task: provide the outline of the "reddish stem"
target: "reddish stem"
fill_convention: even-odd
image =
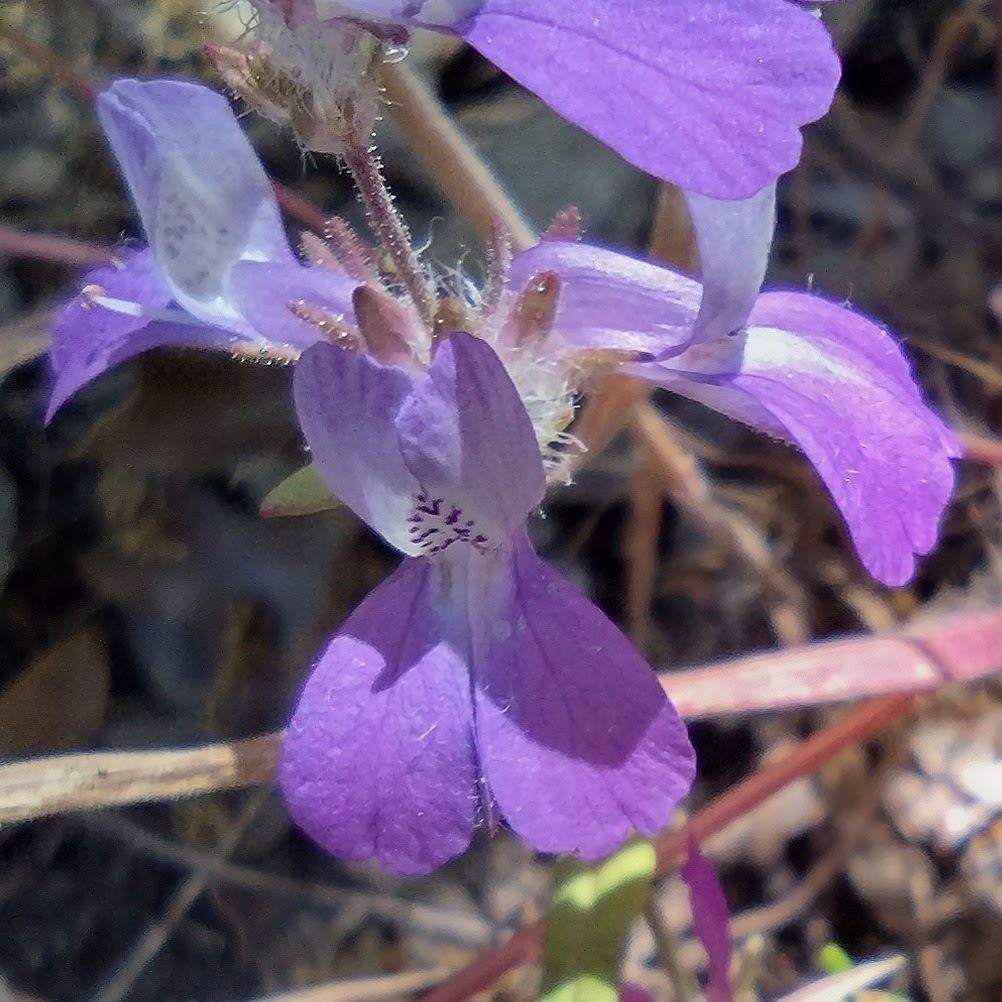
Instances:
[[[47,72],[75,95],[85,100],[92,101],[97,97],[97,89],[88,79],[52,50],[36,42],[5,20],[0,19],[0,39],[40,68]]]
[[[25,232],[10,227],[0,226],[0,254],[23,259],[29,259],[84,268],[107,263],[111,260],[113,252],[109,247],[73,239]]]

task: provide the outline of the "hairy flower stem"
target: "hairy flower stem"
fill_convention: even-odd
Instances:
[[[409,232],[404,221],[394,205],[393,198],[386,185],[379,162],[368,149],[361,145],[353,145],[343,155],[366,210],[368,220],[382,247],[392,261],[398,280],[413,301],[425,323],[431,325],[434,317],[436,305],[434,292],[422,269],[412,245]]]

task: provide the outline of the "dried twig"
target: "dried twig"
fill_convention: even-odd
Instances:
[[[272,782],[282,736],[281,732],[251,739],[191,749],[92,753],[28,760],[0,766],[0,821],[26,820],[51,814],[121,804],[170,799]]]
[[[729,714],[823,705],[887,693],[910,694],[932,691],[946,683],[972,681],[1002,668],[1002,608],[982,612],[968,611],[918,622],[895,634],[836,640],[731,660],[663,676],[661,682],[683,717],[693,719]],[[180,750],[89,753],[27,760],[0,766],[0,822],[23,821],[52,814],[154,800],[162,800],[272,782],[282,736],[279,732],[244,741]]]
[[[384,66],[382,73],[385,92],[396,121],[423,162],[449,199],[470,222],[482,239],[489,243],[495,221],[500,222],[509,233],[515,249],[523,249],[535,243],[533,231],[490,171],[472,150],[469,143],[420,78],[402,63]]]

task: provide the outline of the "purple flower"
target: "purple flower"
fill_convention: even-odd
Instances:
[[[914,571],[914,556],[930,551],[954,480],[950,458],[960,453],[956,439],[924,402],[893,337],[861,313],[813,294],[781,290],[759,292],[773,231],[773,189],[767,188],[748,200],[731,202],[688,196],[702,262],[702,282],[646,261],[578,242],[546,239],[513,259],[508,275],[498,274],[480,304],[465,285],[443,301],[437,329],[473,329],[499,347],[539,431],[541,449],[558,443],[573,414],[575,395],[590,371],[625,363],[623,371],[694,399],[799,447],[816,468],[838,507],[867,570],[886,584],[902,584]],[[323,266],[301,267],[285,243],[273,197],[259,164],[224,100],[202,86],[165,81],[144,83],[123,80],[100,97],[100,113],[152,246],[88,276],[85,292],[62,311],[53,330],[52,362],[56,377],[49,413],[86,382],[130,355],[160,344],[185,344],[292,358],[320,339],[357,336],[356,288],[380,280],[349,261],[338,271],[335,256],[324,252]],[[365,299],[370,309],[393,310],[400,343],[409,344],[429,341],[409,303],[382,295]]]
[[[465,332],[438,340],[427,370],[411,356],[386,365],[365,352],[318,343],[303,354],[294,376],[297,411],[315,462],[334,492],[406,556],[394,575],[367,596],[317,660],[293,714],[283,752],[280,780],[291,815],[310,836],[335,855],[351,859],[376,858],[388,869],[405,874],[425,873],[465,849],[475,825],[501,814],[518,834],[541,852],[575,852],[595,859],[617,848],[632,829],[650,835],[665,825],[694,776],[694,760],[685,729],[649,668],[628,642],[600,612],[533,554],[523,523],[542,498],[546,482],[535,428],[506,369],[489,343]]]
[[[773,232],[773,188],[742,202],[720,202],[691,194],[688,200],[702,262],[703,283],[651,263],[580,243],[544,241],[513,261],[511,281],[517,286],[544,272],[560,275],[561,293],[552,332],[578,348],[614,348],[652,355],[656,360],[629,363],[620,370],[688,397],[800,448],[816,469],[842,515],[863,564],[874,577],[888,585],[903,585],[914,572],[915,556],[930,552],[936,541],[940,517],[954,486],[951,458],[962,454],[956,437],[926,405],[894,338],[869,317],[818,295],[786,290],[759,291]]]
[[[801,147],[800,127],[825,114],[839,78],[839,64],[823,24],[805,5],[787,0],[415,0],[315,0],[320,20],[341,19],[349,13],[383,26],[421,27],[458,35],[562,115],[602,140],[639,168],[689,189],[722,198],[746,198],[797,164]],[[301,19],[309,3],[298,0],[294,13]],[[285,11],[290,4],[285,0],[276,6]]]
[[[270,337],[261,317],[249,317],[240,309],[238,276],[240,263],[267,261],[295,265],[269,181],[224,98],[206,87],[177,81],[119,80],[98,97],[98,116],[125,178],[150,245],[145,250],[126,249],[114,263],[87,274],[84,291],[60,313],[53,328],[50,357],[55,376],[47,420],[83,385],[126,359],[149,348],[175,344],[213,348],[253,356],[266,351],[271,357],[293,358],[316,338],[314,333],[292,329],[290,342]],[[331,272],[324,275],[323,290],[339,289],[346,299],[357,283],[346,275]]]
[[[440,287],[433,325],[346,247],[311,244],[312,268],[298,263],[284,242],[271,190],[224,100],[189,84],[120,82],[101,98],[101,114],[150,240],[150,249],[88,276],[89,288],[60,314],[53,336],[54,406],[107,367],[153,345],[175,343],[301,355],[294,378],[297,410],[315,462],[335,493],[406,556],[398,571],[366,598],[319,658],[290,725],[281,776],[291,811],[303,828],[334,853],[357,859],[373,856],[398,873],[424,872],[465,848],[477,819],[493,822],[498,811],[535,848],[599,856],[615,848],[631,829],[650,834],[665,824],[691,779],[693,762],[683,728],[646,664],[603,615],[534,556],[522,523],[542,499],[546,478],[559,479],[577,396],[589,374],[616,368],[691,397],[802,447],[833,494],[867,568],[889,584],[907,579],[917,554],[930,550],[953,480],[954,438],[924,403],[894,340],[873,321],[820,297],[794,292],[759,292],[773,227],[773,192],[767,189],[743,203],[689,198],[701,252],[703,282],[613,251],[564,240],[546,240],[508,262],[499,243],[491,280],[481,293],[462,282]]]

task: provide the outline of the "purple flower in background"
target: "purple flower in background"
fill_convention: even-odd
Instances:
[[[956,437],[927,406],[892,335],[864,315],[817,295],[785,290],[759,292],[773,232],[774,189],[768,188],[744,202],[720,202],[693,194],[688,200],[701,258],[702,282],[654,264],[576,242],[544,241],[513,261],[511,280],[516,286],[546,271],[560,276],[561,295],[552,328],[578,347],[613,348],[652,356],[657,360],[628,363],[621,370],[697,401],[800,448],[815,467],[843,517],[862,562],[873,576],[888,585],[903,585],[914,572],[914,555],[928,553],[936,543],[940,517],[954,486],[951,458],[961,455]]]
[[[825,114],[839,79],[839,64],[825,28],[813,12],[793,0],[415,0],[315,0],[315,10],[309,0],[254,0],[259,10],[277,10],[296,29],[312,18],[349,25],[369,21],[375,33],[418,27],[457,35],[565,117],[603,141],[641,169],[689,189],[720,198],[746,198],[797,164],[801,147],[800,127]]]

